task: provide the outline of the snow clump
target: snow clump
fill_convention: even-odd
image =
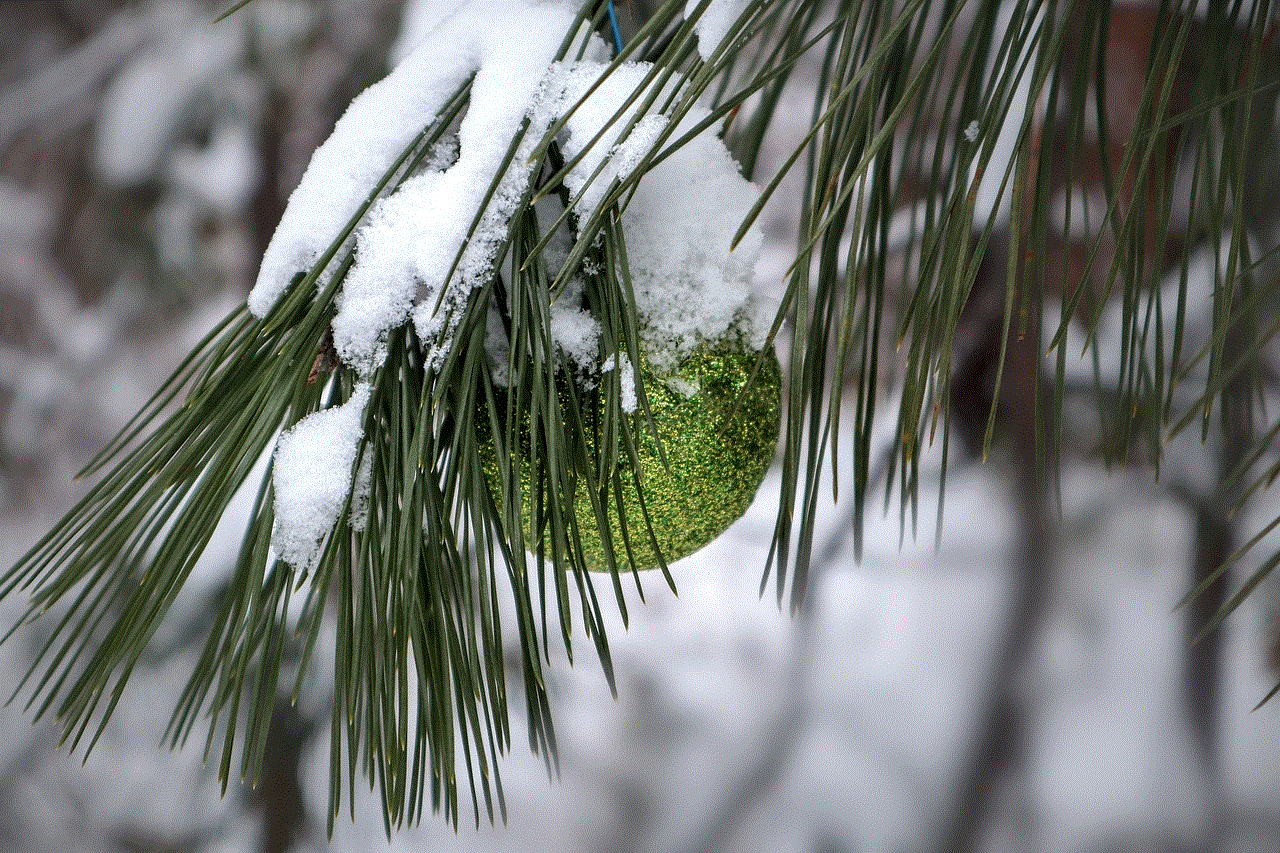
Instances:
[[[607,373],[619,369],[619,380],[621,392],[621,405],[624,412],[631,413],[635,412],[638,406],[634,369],[626,353],[616,353],[604,360],[602,367],[602,373]]]
[[[704,60],[708,60],[718,46],[728,34],[734,23],[745,11],[748,5],[747,0],[711,0],[704,12],[694,23],[694,31],[698,37],[697,50]],[[685,8],[685,18],[692,17],[703,0],[687,0]]]
[[[483,2],[464,4],[445,16],[390,75],[357,98],[311,162],[266,253],[249,305],[255,316],[265,316],[297,273],[314,265],[364,203],[371,188],[459,86],[474,75],[468,109],[457,134],[457,158],[406,180],[396,192],[376,202],[356,234],[357,256],[340,292],[333,326],[335,347],[343,361],[367,376],[385,360],[387,332],[412,317],[420,338],[436,342],[435,360],[443,358],[458,311],[472,290],[486,282],[515,210],[533,177],[532,148],[551,124],[568,114],[561,141],[567,158],[582,156],[566,180],[578,217],[589,217],[616,182],[628,179],[660,140],[677,138],[710,114],[696,105],[674,129],[660,112],[643,113],[679,91],[653,91],[651,64],[630,62],[606,75],[608,47],[590,34],[584,60],[571,63],[553,61],[576,16],[573,3],[504,2],[501,16]],[[755,202],[758,190],[742,177],[723,144],[709,128],[647,171],[630,197],[622,220],[646,351],[657,368],[672,368],[699,343],[737,334],[753,349],[762,345],[765,331],[751,293],[751,275],[763,236],[753,228],[735,249],[730,246],[740,216]],[[556,307],[557,342],[575,363],[590,357],[597,327],[563,296]],[[503,171],[511,140],[523,132],[520,146]],[[644,94],[618,117],[618,107],[638,90]],[[499,174],[487,206],[480,208]]]
[[[425,126],[430,124],[454,93],[474,75],[468,113],[459,132],[460,157],[449,171],[427,173],[401,187],[419,201],[439,204],[429,212],[441,221],[414,242],[431,256],[413,260],[418,272],[440,278],[439,257],[447,255],[450,266],[460,241],[457,222],[464,218],[468,226],[524,114],[524,107],[576,16],[572,3],[512,2],[503,2],[500,15],[493,4],[478,2],[464,5],[449,15],[390,74],[355,98],[327,141],[316,150],[264,255],[258,279],[248,299],[254,316],[264,317],[287,288],[295,273],[311,268],[361,208],[373,188]],[[373,348],[367,340],[385,325],[402,322],[411,307],[414,285],[386,279],[381,302],[367,298],[357,277],[356,295],[346,298],[346,316],[340,321],[349,355],[368,368]],[[405,261],[394,221],[411,213],[402,204],[383,204],[370,218],[380,236],[391,242],[381,260],[362,259],[360,264],[375,264],[387,270]],[[449,245],[428,245],[433,239],[447,240]]]
[[[700,344],[735,336],[753,350],[761,349],[768,331],[768,319],[756,300],[751,282],[764,235],[754,224],[735,248],[731,243],[744,215],[756,202],[759,190],[739,174],[738,167],[720,139],[709,128],[651,167],[637,184],[621,217],[643,347],[656,370],[671,371]],[[662,115],[623,116],[609,128],[619,105],[643,86],[654,68],[648,63],[629,63],[606,75],[604,62],[557,63],[549,71],[534,113],[559,117],[578,104],[569,115],[561,142],[565,159],[581,158],[565,179],[579,217],[588,217],[596,209],[615,180],[626,180],[659,141],[678,139],[710,115],[707,109],[695,104],[673,129]],[[621,139],[616,138],[633,122],[635,127]],[[665,100],[666,92],[660,92],[653,102]],[[602,131],[601,142],[590,144]]]
[[[309,570],[318,562],[325,537],[335,525],[352,490],[353,468],[361,441],[363,412],[371,394],[370,384],[360,383],[345,403],[313,413],[281,435],[275,451],[273,473],[275,521],[271,544],[281,559],[300,570]]]

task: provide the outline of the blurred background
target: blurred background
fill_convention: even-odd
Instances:
[[[609,621],[619,690],[616,701],[591,655],[559,656],[549,684],[561,747],[558,780],[517,740],[502,771],[510,817],[506,826],[451,826],[432,820],[387,834],[375,793],[363,792],[326,839],[328,708],[323,659],[298,705],[280,702],[260,782],[221,789],[199,741],[172,752],[159,741],[202,642],[206,616],[240,544],[234,517],[209,548],[87,762],[57,745],[56,729],[17,700],[0,710],[0,851],[290,851],[355,850],[776,851],[1280,851],[1280,700],[1251,711],[1280,677],[1276,589],[1263,585],[1208,643],[1191,648],[1191,613],[1176,606],[1204,561],[1216,562],[1280,514],[1278,496],[1263,491],[1229,522],[1206,513],[1214,485],[1212,454],[1174,448],[1159,483],[1144,469],[1103,468],[1085,453],[1065,454],[1060,506],[1046,516],[1028,508],[1006,457],[949,468],[941,532],[934,529],[939,466],[926,464],[918,519],[871,511],[863,560],[854,564],[846,504],[824,505],[813,601],[794,617],[759,587],[777,508],[778,478],[768,477],[749,513],[709,547],[672,567],[678,598],[654,575],[626,625]],[[290,190],[352,96],[380,77],[413,40],[412,28],[452,4],[387,0],[258,0],[220,24],[210,22],[226,5],[172,0],[0,2],[0,564],[15,562],[87,488],[72,476],[131,417],[201,336],[246,294]],[[795,217],[782,192],[765,221],[771,241],[761,264],[761,286],[781,288]],[[38,624],[0,644],[0,690],[12,694],[52,626]],[[806,119],[800,107],[780,120],[759,172],[779,165]],[[5,629],[23,614],[20,600],[0,603]],[[623,25],[645,11],[639,2],[623,4]]]

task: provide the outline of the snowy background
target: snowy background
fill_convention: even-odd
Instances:
[[[647,578],[646,603],[630,602],[631,625],[609,624],[619,682],[616,701],[589,653],[554,668],[550,685],[562,751],[556,782],[518,740],[502,771],[511,815],[506,827],[455,830],[431,819],[386,841],[376,798],[364,796],[326,842],[328,731],[323,684],[278,715],[263,784],[256,790],[233,784],[224,798],[197,742],[176,753],[157,745],[194,655],[202,614],[238,544],[234,522],[215,541],[88,763],[57,748],[52,727],[32,724],[20,701],[0,709],[0,849],[17,851],[648,850],[897,851],[917,845],[950,794],[980,708],[992,650],[1005,618],[1020,533],[1007,470],[997,461],[949,471],[944,529],[935,551],[930,482],[922,486],[920,528],[902,540],[896,512],[870,518],[864,559],[852,561],[846,506],[828,505],[819,521],[820,541],[829,544],[810,615],[798,622],[758,589],[778,499],[777,476],[767,478],[748,514],[712,545],[671,568],[681,594],[673,596],[657,575]],[[201,335],[247,294],[288,193],[352,96],[384,74],[401,24],[402,5],[388,0],[259,0],[229,21],[210,27],[213,6],[163,0],[129,3],[67,2],[0,3],[0,564],[12,564],[84,490],[71,476],[133,413]],[[1142,472],[1111,471],[1080,462],[1065,472],[1050,611],[1018,686],[1029,712],[1020,761],[997,789],[989,850],[1105,851],[1280,850],[1280,702],[1250,711],[1280,675],[1268,662],[1270,588],[1261,590],[1229,621],[1216,781],[1203,773],[1191,742],[1180,684],[1187,629],[1175,604],[1187,589],[1196,528],[1187,505]],[[44,636],[39,627],[0,645],[0,687],[9,695]],[[787,209],[768,217],[763,284],[786,266]],[[1254,531],[1280,513],[1280,496],[1263,494],[1238,527]],[[404,17],[426,19],[441,3],[419,2]],[[20,602],[5,601],[0,623],[18,618]]]

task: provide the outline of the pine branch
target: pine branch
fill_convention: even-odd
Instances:
[[[36,715],[56,714],[70,743],[89,749],[236,492],[270,458],[226,594],[169,730],[177,745],[208,715],[207,750],[223,777],[257,778],[283,678],[300,690],[322,637],[335,636],[330,821],[361,775],[379,788],[389,830],[431,807],[459,821],[458,763],[463,764],[475,822],[506,812],[497,767],[510,742],[503,637],[516,636],[532,746],[555,759],[545,671],[555,630],[569,655],[577,620],[613,683],[597,580],[607,580],[624,615],[622,578],[683,554],[663,525],[677,489],[654,482],[682,472],[669,388],[695,379],[722,383],[723,417],[703,425],[713,446],[750,413],[751,457],[766,463],[778,408],[771,342],[789,333],[780,508],[765,577],[797,609],[807,595],[817,507],[851,455],[855,548],[873,479],[872,426],[897,417],[886,497],[897,479],[903,528],[917,516],[920,454],[940,438],[946,478],[954,379],[974,337],[996,328],[982,453],[1004,432],[1042,470],[1052,470],[1061,451],[1067,332],[1083,328],[1113,459],[1158,458],[1169,436],[1198,422],[1207,437],[1229,388],[1254,388],[1232,398],[1253,407],[1276,326],[1277,287],[1274,213],[1261,198],[1280,82],[1271,5],[1212,4],[1203,17],[1172,6],[1012,2],[857,4],[794,0],[667,2],[612,56],[608,3],[513,5],[554,31],[517,55],[486,43],[468,54],[452,29],[355,102],[287,210],[250,303],[214,331],[86,471],[100,481],[61,523],[0,579],[0,594],[28,596],[26,623],[47,613],[58,622],[22,686]],[[723,211],[733,245],[697,247],[727,281],[759,236],[758,220],[793,168],[803,170],[798,242],[777,316],[756,342],[742,309],[713,330],[666,327],[654,319],[653,284],[681,278],[628,229],[659,174],[722,180],[685,193],[737,197],[741,208]],[[800,66],[817,69],[809,125],[777,175],[762,175],[758,201],[727,162],[720,136],[750,175]],[[1061,308],[1037,353],[1057,374],[1028,400],[1005,388],[1009,346],[1039,339],[1043,305]],[[1240,501],[1275,478],[1270,428],[1229,467]],[[1211,245],[1216,289],[1208,322],[1187,312],[1193,247]],[[1099,321],[1119,309],[1120,361],[1104,382],[1097,354]],[[462,175],[460,163],[476,173],[452,188],[470,204],[436,216],[434,189]],[[324,451],[317,485],[280,471],[307,467],[306,441]],[[1280,559],[1273,556],[1214,617],[1215,626]],[[352,305],[395,288],[369,324]],[[569,341],[562,320],[571,314],[599,331]],[[886,382],[902,388],[896,414],[882,412]],[[384,111],[395,92],[420,112]],[[302,660],[290,675],[283,655],[296,642]],[[996,429],[1013,405],[1023,428]]]

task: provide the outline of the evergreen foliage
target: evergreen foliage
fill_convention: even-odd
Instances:
[[[389,829],[435,808],[456,822],[468,806],[475,822],[504,812],[498,764],[511,742],[506,641],[514,637],[531,745],[554,764],[555,740],[542,670],[554,640],[571,650],[579,626],[613,680],[601,608],[625,607],[622,585],[643,566],[614,556],[651,549],[645,513],[622,514],[642,439],[658,440],[642,384],[635,414],[625,411],[619,370],[591,391],[567,379],[550,330],[550,303],[576,271],[589,270],[583,300],[602,327],[601,351],[642,359],[620,212],[646,171],[709,127],[717,130],[764,194],[742,223],[740,238],[792,170],[803,172],[799,242],[772,334],[791,337],[781,445],[782,495],[766,583],[796,608],[806,595],[816,508],[836,486],[855,492],[854,542],[872,486],[872,421],[896,417],[899,430],[889,479],[899,485],[903,525],[915,517],[921,450],[935,440],[950,457],[955,378],[982,310],[997,319],[988,413],[973,433],[983,454],[996,439],[1009,347],[1043,327],[1046,305],[1062,307],[1037,353],[1053,368],[1013,403],[1032,412],[1034,452],[1049,479],[1065,446],[1063,408],[1068,394],[1092,400],[1110,460],[1158,463],[1164,446],[1183,429],[1209,437],[1225,417],[1264,424],[1265,357],[1280,323],[1274,246],[1280,214],[1273,202],[1280,53],[1271,3],[1209,3],[1200,15],[1166,2],[1147,10],[1140,35],[1115,24],[1134,10],[1101,2],[746,0],[720,43],[700,46],[694,27],[713,4],[666,1],[638,24],[613,62],[651,61],[651,80],[635,92],[671,119],[630,175],[609,185],[590,216],[572,215],[557,122],[534,145],[535,178],[513,213],[491,277],[455,307],[444,354],[407,323],[390,334],[387,361],[366,379],[335,358],[330,328],[336,297],[353,262],[353,234],[371,205],[419,171],[469,107],[468,80],[370,191],[367,203],[263,318],[239,310],[211,333],[142,411],[83,473],[99,480],[82,502],[0,580],[0,596],[27,595],[30,617],[59,620],[21,688],[37,716],[56,715],[73,747],[90,748],[231,500],[284,429],[370,385],[359,460],[370,465],[367,516],[354,525],[349,501],[314,567],[300,569],[269,557],[273,515],[269,469],[216,618],[169,729],[179,746],[208,718],[205,748],[226,779],[257,777],[276,695],[300,690],[328,619],[335,629],[332,741],[330,821],[363,776],[380,790]],[[778,174],[756,174],[764,138],[800,66],[818,73],[806,132]],[[1096,355],[1092,387],[1076,389],[1067,378],[1068,338],[1075,323],[1090,348],[1105,305],[1122,305],[1119,368],[1107,374]],[[1249,448],[1222,480],[1223,512],[1231,511],[1280,473],[1275,426],[1249,429]],[[1187,296],[1193,250],[1206,245],[1218,283],[1206,333],[1194,344]],[[1101,189],[1076,244],[1060,237],[1082,223],[1054,223],[1058,192],[1082,181]],[[507,387],[493,380],[485,346],[490,305],[499,305],[511,340]],[[556,198],[574,236],[567,260],[554,269],[543,254],[554,230],[534,204]],[[581,20],[613,42],[612,3],[584,3]],[[581,531],[600,529],[607,573],[589,574]],[[1218,622],[1280,562],[1272,553],[1215,617]],[[1103,73],[1120,49],[1140,57],[1138,82]],[[700,126],[676,136],[677,124],[700,101],[712,109]],[[897,412],[881,410],[887,383],[903,389]],[[566,34],[559,57],[580,56],[583,40]],[[615,511],[622,548],[608,544]],[[1232,558],[1261,546],[1266,529]],[[502,623],[510,595],[516,624]],[[522,506],[523,479],[537,484]]]

